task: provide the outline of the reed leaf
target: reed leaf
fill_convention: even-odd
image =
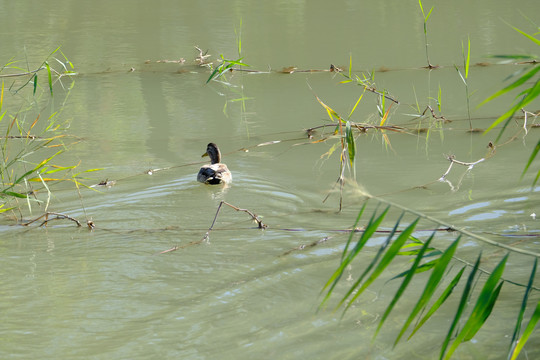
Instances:
[[[519,340],[517,345],[512,353],[512,360],[516,359],[524,345],[525,345],[536,326],[536,325],[540,319],[540,301],[539,301],[531,318],[526,328],[523,333],[522,337]]]
[[[351,168],[352,170],[353,168],[353,173],[355,176],[355,168],[354,163],[356,152],[354,136],[354,134],[351,128],[351,124],[349,120],[346,123],[346,139],[348,154],[349,164]]]
[[[540,71],[540,66],[535,66],[526,73],[521,76],[515,81],[487,98],[478,105],[479,107],[492,100],[517,88],[525,83]]]
[[[480,253],[470,273],[466,284],[464,289],[462,293],[461,299],[456,312],[454,318],[450,327],[443,343],[440,354],[440,360],[444,356],[449,343],[452,337],[454,330],[458,324],[462,314],[467,306],[468,301],[475,277],[478,270],[482,254]]]
[[[540,40],[537,39],[531,35],[528,34],[517,28],[512,26],[513,29],[529,39],[535,43],[539,46],[540,46]]]
[[[327,301],[337,283],[341,277],[345,269],[352,261],[375,232],[386,215],[389,210],[388,206],[376,219],[375,216],[375,211],[372,215],[369,222],[366,226],[359,239],[355,245],[346,256],[342,257],[341,264],[323,288],[323,290],[331,284],[331,286],[327,294],[323,300],[323,304]],[[337,308],[343,303],[344,299],[335,307]],[[345,251],[349,247],[347,246],[344,252],[345,255]]]
[[[358,214],[354,224],[350,233],[341,257],[341,263],[337,270],[333,274],[323,287],[321,293],[330,286],[330,288],[323,300],[319,306],[319,309],[323,307],[330,297],[333,290],[335,286],[339,280],[346,266],[344,263],[345,257],[352,241],[356,229],[365,209],[367,205],[367,202],[365,202]]]
[[[52,96],[53,94],[53,90],[52,77],[51,70],[50,66],[48,62],[45,62],[46,69],[47,69],[48,79],[49,89]]]
[[[483,325],[491,313],[491,312],[502,287],[503,282],[499,283],[501,277],[505,267],[506,262],[508,258],[508,253],[499,263],[488,278],[481,291],[471,314],[463,327],[453,342],[448,351],[445,355],[444,359],[449,359],[460,344],[464,342],[472,339],[477,332]]]
[[[37,72],[35,75],[34,73],[33,88],[33,95],[35,96],[36,91],[37,89],[38,81],[38,77]]]
[[[445,251],[440,257],[434,267],[430,277],[425,286],[424,290],[417,303],[402,328],[394,343],[394,347],[397,344],[415,317],[426,305],[432,296],[442,279],[447,267],[451,260],[456,250],[461,237],[460,235]]]
[[[470,38],[468,38],[468,47],[467,56],[465,56],[464,48],[463,45],[463,41],[462,44],[462,52],[464,60],[464,67],[465,75],[465,79],[468,79],[468,75],[470,62]]]
[[[489,132],[489,131],[495,127],[504,120],[508,119],[503,128],[499,134],[497,140],[501,137],[502,133],[506,127],[511,118],[516,111],[524,107],[539,96],[540,96],[540,80],[537,80],[534,86],[529,89],[525,91],[525,94],[518,103],[513,106],[512,108],[502,115],[497,119],[486,129],[485,133]]]
[[[402,245],[403,245],[418,223],[419,219],[417,219],[406,228],[385,252],[393,237],[396,232],[403,214],[402,214],[395,225],[384,244],[380,247],[378,252],[370,264],[344,297],[340,303],[340,306],[353,292],[357,292],[351,299],[345,310],[347,310],[352,304],[363,292],[366,289],[380,276],[386,267],[390,264],[397,254]],[[378,264],[369,277],[362,284],[363,278],[364,278],[375,265]],[[384,255],[379,263],[378,260],[384,251]],[[357,287],[362,283],[361,287]]]
[[[383,315],[374,334],[373,339],[377,336],[382,326],[401,297],[412,279],[422,259],[425,252],[429,247],[429,245],[434,237],[435,233],[434,231],[425,243],[416,257],[412,265],[393,298]]]
[[[538,262],[538,258],[535,259],[529,279],[526,290],[523,297],[522,303],[516,323],[513,334],[510,346],[510,350],[508,356],[508,358],[512,360],[516,358],[519,354],[527,339],[521,339],[518,341],[519,334],[520,332],[523,319],[529,297],[533,286],[537,268]]]
[[[441,295],[428,311],[422,318],[415,327],[407,339],[410,339],[421,327],[440,307],[448,298],[451,294],[456,286],[459,282],[463,273],[467,266],[464,266],[455,276]]]
[[[536,145],[532,152],[526,165],[521,176],[522,179],[530,166],[540,150],[540,140],[539,140]],[[535,178],[532,185],[533,186],[536,184],[540,176],[540,170],[539,170],[536,177]]]

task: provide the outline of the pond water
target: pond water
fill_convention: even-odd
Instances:
[[[383,228],[391,229],[404,207],[500,242],[538,253],[539,224],[531,215],[540,211],[539,187],[530,189],[537,167],[519,179],[526,162],[539,138],[540,129],[529,127],[527,135],[519,131],[524,119],[510,125],[493,155],[489,152],[498,130],[485,134],[469,132],[466,88],[454,66],[463,64],[462,45],[471,40],[471,66],[468,76],[472,127],[485,129],[509,107],[513,94],[478,108],[480,102],[507,83],[502,80],[526,66],[498,65],[488,55],[538,52],[533,43],[511,29],[505,22],[532,33],[535,29],[526,17],[540,12],[539,1],[424,2],[425,10],[435,6],[428,23],[429,60],[442,68],[427,71],[422,16],[417,2],[230,1],[72,2],[54,0],[44,3],[8,2],[0,3],[2,65],[14,58],[21,69],[4,69],[1,74],[36,69],[58,45],[78,74],[54,83],[54,97],[44,94],[32,109],[32,95],[12,94],[27,79],[4,78],[3,109],[29,127],[40,112],[40,120],[57,111],[69,145],[54,161],[61,166],[80,164],[77,170],[102,169],[81,175],[81,183],[94,187],[77,189],[72,182],[50,183],[51,196],[39,183],[32,185],[42,203],[19,201],[20,211],[6,212],[0,223],[1,287],[0,357],[19,359],[163,359],[306,359],[387,359],[437,359],[454,307],[444,310],[410,340],[391,347],[409,309],[418,299],[411,292],[373,342],[378,322],[399,284],[385,281],[410,266],[406,259],[397,262],[344,314],[330,311],[353,282],[344,278],[331,299],[329,308],[318,311],[322,288],[339,264],[341,252],[367,193],[373,195],[360,226],[365,224],[375,208],[387,206],[379,200],[395,203]],[[347,170],[341,213],[339,186],[334,187],[340,171],[339,149],[327,156],[339,139],[332,136],[333,128],[317,129],[310,140],[305,131],[331,122],[317,98],[346,118],[364,89],[354,83],[342,83],[352,60],[352,74],[362,76],[375,69],[375,86],[400,102],[391,107],[386,124],[402,127],[397,131],[356,133],[355,181]],[[511,336],[523,289],[505,285],[493,317],[474,339],[458,348],[455,359],[504,358]],[[230,187],[210,187],[195,181],[208,142],[218,143],[234,180]],[[206,84],[212,71],[196,64],[197,46],[212,56],[242,60],[258,73],[236,71]],[[468,237],[462,244],[458,256],[472,262],[483,248],[487,268],[493,267],[505,252]],[[96,224],[93,232],[68,220],[56,220],[45,227],[17,225],[18,219],[31,220],[43,214],[46,209]],[[365,92],[350,121],[379,125],[376,94]],[[526,284],[534,257],[512,254],[505,276]],[[354,278],[374,255],[388,234],[376,234],[350,271]],[[223,205],[207,242],[198,243],[210,227],[221,200],[256,213],[269,228],[260,230],[248,214]],[[448,154],[465,163],[485,159],[470,170],[456,163],[444,181],[437,181],[449,167]],[[438,225],[424,218],[416,235],[424,241]],[[431,116],[417,117],[428,105],[452,122],[434,122]],[[540,342],[536,336],[525,346],[529,358],[539,357]],[[444,250],[456,234],[440,234],[437,247]],[[301,70],[328,70],[331,63],[344,69],[343,73]],[[29,155],[29,163],[44,160],[40,153]],[[290,65],[297,68],[291,75],[279,72]],[[40,86],[47,87],[46,74],[40,71]],[[408,211],[403,222],[408,223],[416,217]],[[51,67],[62,70],[57,61],[49,59]],[[0,131],[4,135],[8,122],[3,119]],[[420,280],[412,292],[424,289]],[[94,186],[108,180],[112,186]],[[440,88],[441,110],[436,107]],[[528,110],[538,110],[538,100]],[[533,292],[531,305],[539,300]]]

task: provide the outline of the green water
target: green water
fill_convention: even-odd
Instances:
[[[78,74],[55,83],[53,100],[48,94],[39,100],[43,120],[55,109],[68,126],[72,146],[55,162],[64,166],[80,163],[80,169],[103,169],[86,175],[85,184],[94,185],[104,180],[116,181],[113,187],[76,188],[72,183],[52,184],[48,210],[95,222],[94,232],[63,219],[44,226],[18,227],[14,218],[34,219],[43,214],[48,195],[39,184],[34,186],[42,203],[19,201],[22,211],[8,214],[0,222],[1,295],[0,357],[19,359],[309,359],[436,359],[453,313],[452,305],[430,321],[418,335],[392,349],[394,339],[424,284],[419,280],[374,342],[370,340],[399,283],[386,281],[411,265],[398,260],[375,286],[358,299],[344,317],[330,309],[317,312],[322,287],[339,264],[340,255],[356,217],[367,192],[449,223],[524,249],[538,252],[538,222],[529,215],[539,211],[538,188],[530,189],[535,169],[519,180],[525,163],[540,135],[534,127],[472,169],[455,165],[444,183],[437,181],[448,169],[447,154],[467,163],[485,158],[495,134],[470,134],[464,85],[453,65],[463,65],[461,44],[471,37],[471,64],[492,60],[485,56],[502,53],[534,53],[539,48],[506,25],[505,21],[534,33],[524,16],[539,13],[537,1],[424,3],[425,10],[435,5],[428,24],[430,62],[444,67],[426,71],[423,25],[418,3],[397,1],[375,2],[212,2],[50,1],[46,3],[0,2],[2,65],[15,58],[22,69],[34,70],[58,45]],[[339,140],[331,136],[332,128],[317,131],[310,140],[304,130],[329,123],[328,115],[316,97],[346,118],[362,93],[362,86],[339,83],[346,78],[331,72],[278,73],[284,67],[295,66],[300,70],[328,70],[331,64],[347,69],[351,57],[354,75],[376,70],[375,85],[401,102],[392,106],[387,122],[404,130],[380,132],[370,130],[356,138],[355,182],[346,171],[342,213],[339,208],[339,150],[325,156]],[[522,291],[505,285],[499,306],[489,324],[456,352],[456,359],[499,359],[507,352]],[[483,129],[508,108],[512,95],[478,109],[478,103],[505,84],[503,80],[523,66],[471,66],[468,79],[473,127]],[[217,142],[235,179],[229,188],[203,186],[195,181],[207,142]],[[262,73],[236,72],[206,84],[211,71],[194,63],[197,45],[212,56],[237,59],[240,31],[243,61]],[[505,253],[468,238],[459,250],[460,257],[473,262],[480,247],[488,254],[485,265],[491,268]],[[367,91],[350,119],[357,123],[379,124],[375,95]],[[188,245],[201,240],[212,223],[221,200],[256,213],[269,228],[261,231],[248,215],[223,206],[207,243]],[[413,117],[428,106],[452,121],[439,130],[417,134],[414,129],[427,127],[430,119]],[[532,258],[513,255],[509,261],[509,278],[526,283]],[[376,234],[350,271],[354,278],[374,255],[387,234]],[[13,115],[28,98],[5,94],[3,108]],[[330,305],[334,306],[353,282],[343,278]],[[539,340],[533,336],[526,348],[529,358],[538,357]],[[417,235],[425,240],[435,225],[426,220]],[[438,246],[443,250],[455,235],[440,233]],[[402,211],[394,206],[385,227],[389,229]],[[19,84],[27,79],[4,79],[5,92]],[[505,139],[521,129],[523,118],[508,129]],[[379,203],[371,200],[362,226]],[[25,124],[31,124],[38,110],[31,110]],[[47,87],[45,72],[40,73],[40,86]],[[436,106],[439,88],[442,100],[441,113]],[[319,245],[297,249],[324,239]],[[535,235],[511,238],[500,235]],[[538,109],[538,100],[528,110]]]

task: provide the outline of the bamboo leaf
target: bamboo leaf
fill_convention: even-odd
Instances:
[[[536,74],[540,70],[540,66],[535,66],[530,70],[526,73],[521,76],[514,82],[503,88],[481,102],[478,106],[479,107],[492,100],[506,93],[511,91],[520,86],[526,82]]]
[[[369,222],[366,226],[360,238],[357,242],[354,247],[342,260],[341,264],[332,277],[327,283],[328,285],[333,278],[334,280],[329,291],[330,294],[333,289],[339,280],[345,269],[352,261],[375,232],[389,210],[388,206],[375,220],[375,212],[373,213],[371,218]],[[343,299],[337,307],[339,307],[343,303],[344,299]],[[329,294],[324,298],[327,300]]]
[[[435,232],[433,232],[429,239],[426,242],[416,257],[414,262],[401,284],[393,298],[382,317],[379,323],[376,331],[373,337],[374,338],[376,337],[385,321],[403,294],[405,290],[415,274],[419,264],[423,257],[424,252],[425,252],[433,238],[434,238]]]
[[[423,318],[417,324],[408,338],[409,340],[417,331],[440,307],[447,299],[451,294],[456,286],[459,282],[464,271],[467,268],[464,266],[456,275],[443,292],[439,298],[432,306]]]
[[[394,346],[397,344],[413,320],[420,311],[425,306],[432,296],[439,284],[445,272],[447,267],[453,256],[456,250],[461,237],[458,237],[445,251],[438,260],[433,270],[429,279],[425,286],[424,290],[415,307],[411,312],[395,341]]]
[[[391,241],[399,225],[402,215],[398,220],[395,225],[392,232],[389,235],[384,245],[379,250],[377,255],[362,275],[351,288],[348,293],[344,297],[342,302],[356,290],[355,294],[351,299],[346,309],[348,309],[351,305],[369,285],[378,278],[385,268],[390,264],[397,254],[404,243],[417,225],[419,218],[409,225],[392,244],[385,253],[375,269],[371,274],[366,281],[362,283],[364,277],[377,262],[380,256]],[[361,288],[357,289],[361,282],[362,284]]]
[[[6,195],[15,197],[20,198],[27,198],[27,195],[20,193],[8,191],[5,190],[1,192]]]
[[[46,67],[48,76],[48,82],[51,95],[53,95],[52,78],[52,76],[50,66],[48,63],[49,62],[45,62]]]
[[[354,169],[354,162],[356,151],[355,146],[354,135],[352,130],[350,121],[346,121],[346,137],[347,147],[348,153],[349,163],[352,169]]]
[[[512,26],[513,29],[518,32],[524,36],[528,38],[539,46],[540,46],[540,40],[539,40],[528,34],[515,27]]]
[[[360,96],[352,109],[349,114],[348,119],[350,119],[358,105],[363,97],[366,90],[364,87],[364,90]]]
[[[449,359],[460,344],[463,342],[471,340],[487,319],[491,312],[502,287],[503,281],[498,285],[499,280],[503,273],[508,256],[508,253],[499,263],[487,280],[482,289],[471,314],[460,332],[450,347],[444,358]]]
[[[540,319],[540,301],[539,301],[533,314],[522,336],[519,340],[517,345],[512,354],[512,360],[516,359],[524,345],[525,345],[536,326],[536,325]]]
[[[466,58],[465,63],[465,78],[468,79],[469,66],[470,62],[470,38],[468,38],[468,49]],[[462,44],[462,49],[463,47],[463,42]],[[465,55],[464,58],[465,60]]]
[[[323,287],[321,291],[322,292],[330,286],[330,288],[327,293],[323,300],[319,306],[319,309],[322,308],[329,298],[335,286],[339,280],[346,266],[343,263],[349,247],[353,238],[356,229],[365,209],[367,205],[367,202],[365,202],[358,214],[356,220],[350,233],[344,249],[342,253],[341,263],[337,270],[333,274]]]
[[[440,360],[444,356],[449,343],[452,337],[454,330],[459,322],[460,319],[463,312],[467,306],[468,299],[475,279],[475,276],[478,270],[482,254],[480,252],[469,276],[467,282],[463,291],[459,305],[454,317],[454,318],[443,343],[440,354]]]
[[[520,351],[524,344],[522,340],[518,342],[519,332],[520,332],[523,319],[529,297],[533,286],[537,268],[538,262],[538,258],[535,258],[531,273],[526,290],[523,297],[522,303],[516,323],[510,345],[510,349],[508,358],[515,359],[518,355]]]
[[[539,96],[540,96],[540,80],[538,80],[533,87],[529,89],[524,97],[515,105],[509,110],[492,123],[485,132],[486,133],[495,127],[501,122],[506,119],[510,119],[517,110],[524,107]],[[498,135],[497,140],[499,139],[502,133],[502,132]],[[506,123],[505,126],[506,128]]]
[[[327,105],[316,95],[315,96],[317,100],[323,107],[327,112],[332,122],[334,121],[333,117],[336,117],[336,119],[341,120],[342,120],[340,116],[331,108]]]
[[[34,81],[33,88],[33,95],[35,95],[37,88],[38,81],[38,77],[37,72],[35,75],[34,73],[34,78],[33,83]]]
[[[522,179],[523,177],[540,150],[540,140],[539,140],[532,152],[526,165],[521,176]],[[535,185],[537,180],[538,180],[538,176],[537,176],[533,183],[533,187]]]

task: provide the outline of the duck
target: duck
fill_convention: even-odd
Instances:
[[[232,175],[226,164],[220,162],[221,160],[221,155],[220,151],[218,147],[215,143],[208,143],[206,151],[201,157],[209,156],[211,163],[201,167],[197,176],[197,180],[202,183],[213,185],[224,184],[229,184],[232,180]]]

